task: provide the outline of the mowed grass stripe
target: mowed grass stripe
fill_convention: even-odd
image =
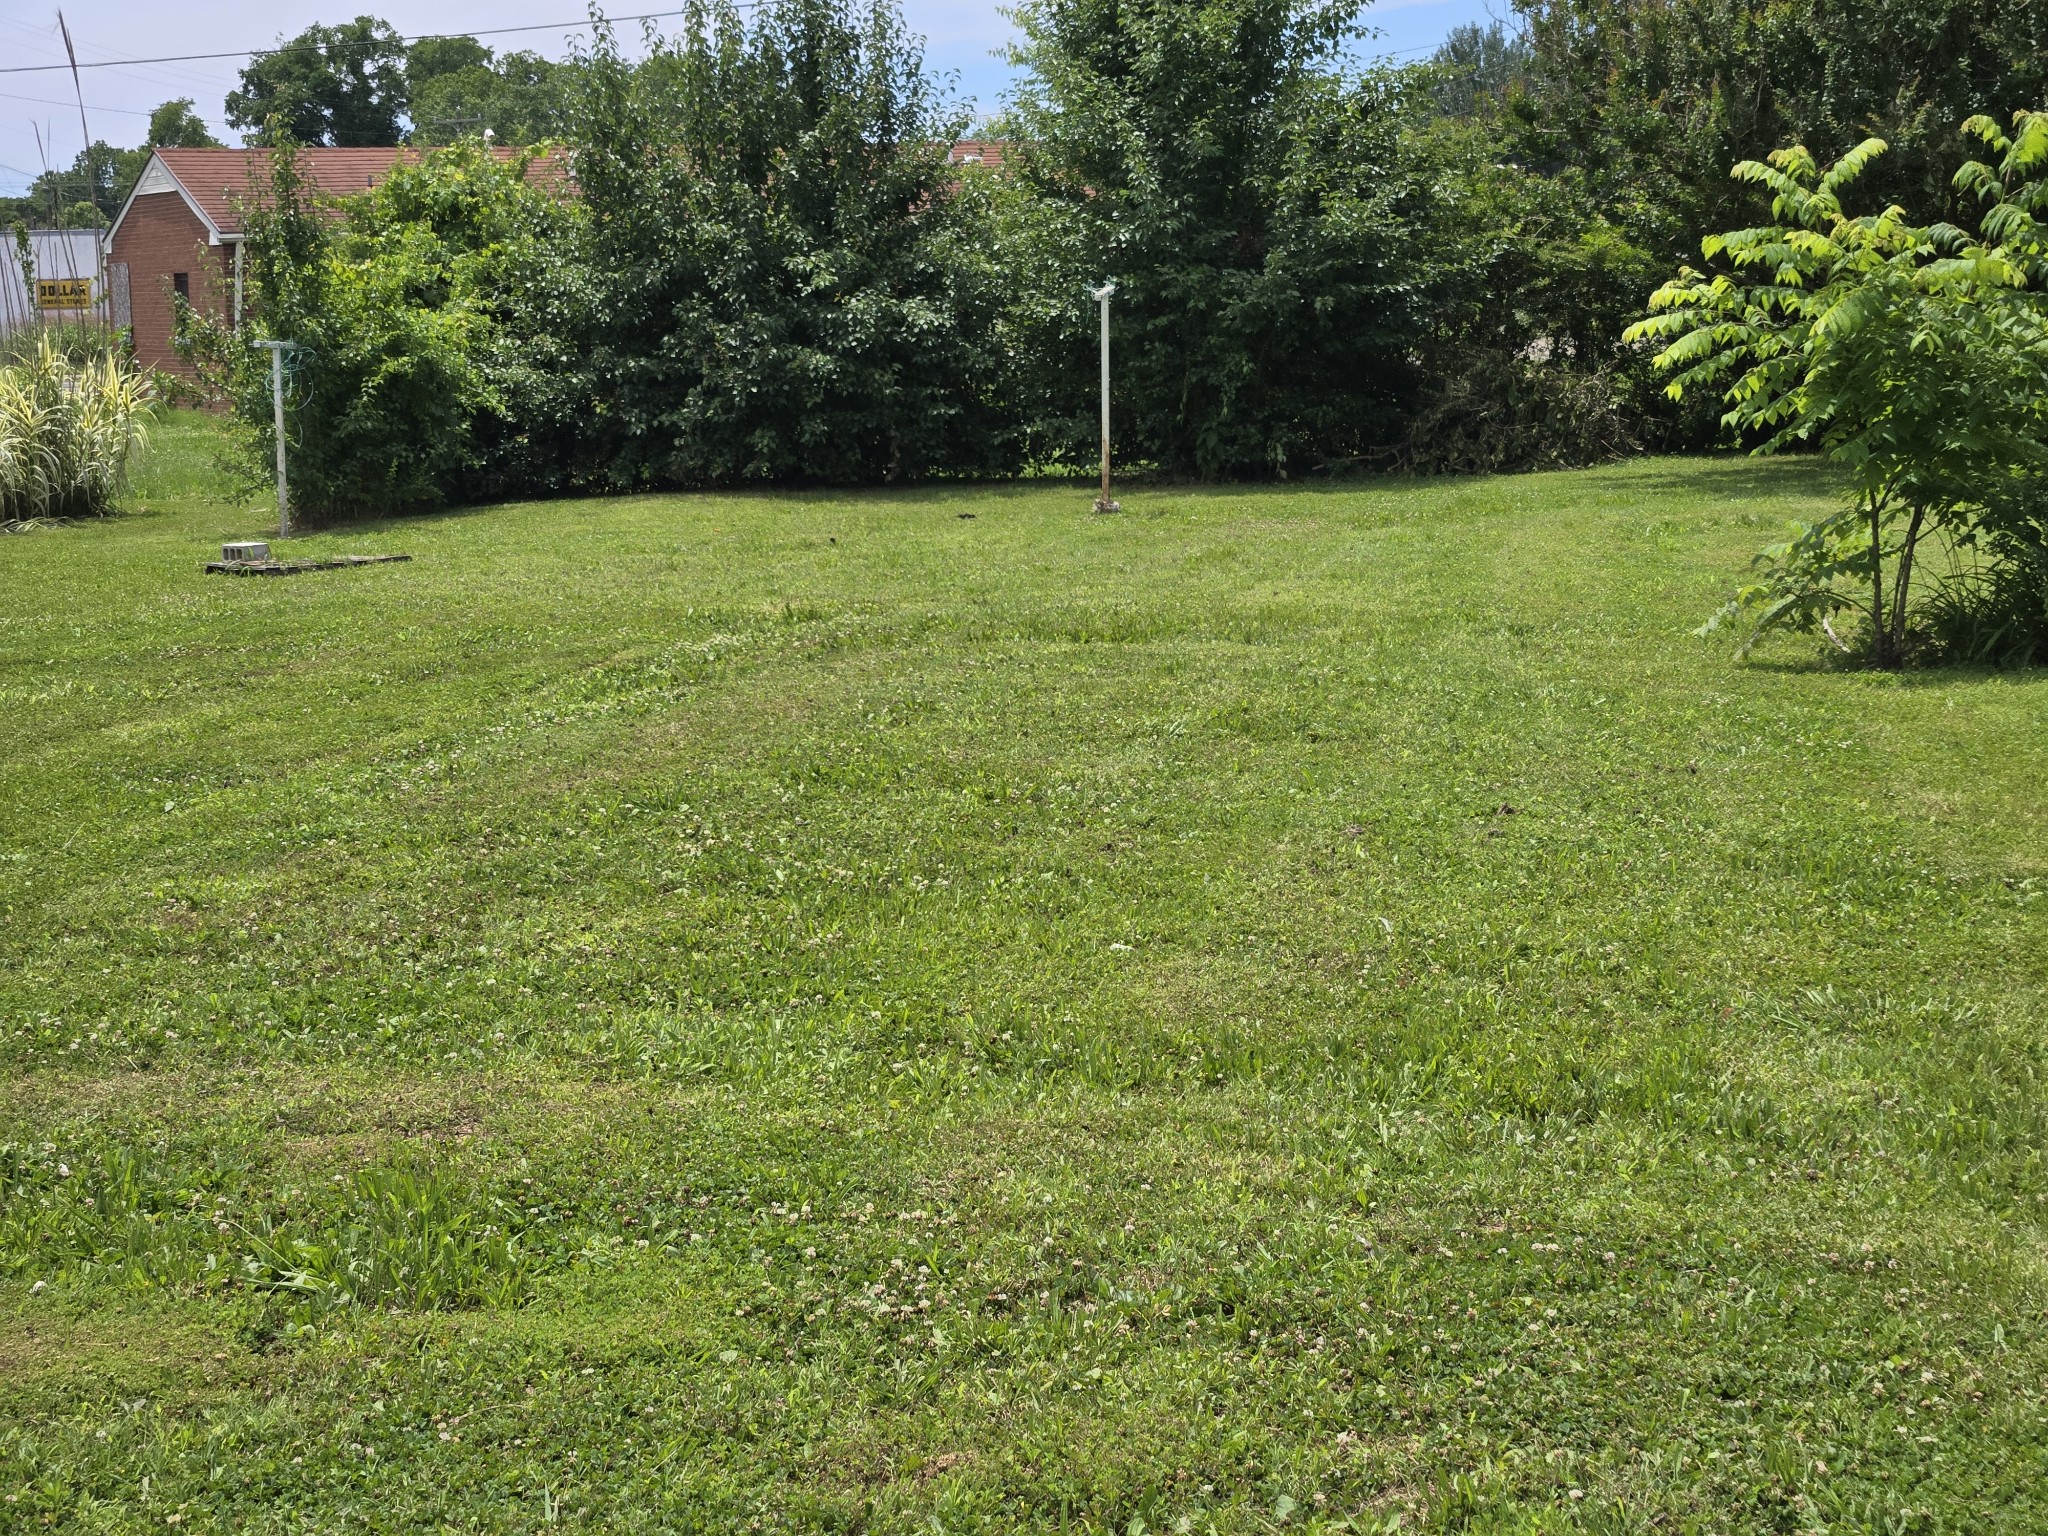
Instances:
[[[8,727],[0,820],[0,1143],[0,1492],[8,1518],[110,1529],[515,1528],[573,1519],[610,1529],[1261,1529],[1341,1520],[1499,1530],[2039,1528],[2043,1422],[2043,684],[2037,674],[1854,675],[1787,640],[1744,667],[1686,635],[1769,531],[1827,503],[1827,483],[1797,466],[1663,461],[1494,481],[1134,492],[1109,520],[1066,486],[614,499],[489,509],[304,539],[307,553],[404,548],[414,563],[266,582],[200,577],[208,543],[261,525],[210,494],[205,422],[174,423],[135,516],[1,543]]]

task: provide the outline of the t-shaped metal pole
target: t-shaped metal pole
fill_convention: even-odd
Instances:
[[[1121,506],[1110,497],[1111,450],[1110,445],[1110,347],[1109,314],[1110,299],[1116,289],[1114,281],[1106,281],[1101,287],[1089,290],[1100,306],[1100,462],[1101,480],[1100,493],[1093,510],[1102,514],[1119,511]]]
[[[284,402],[282,361],[284,352],[297,349],[297,343],[273,340],[253,342],[252,346],[270,351],[273,401],[277,500],[280,538],[288,538],[291,534],[287,479],[284,416]]]

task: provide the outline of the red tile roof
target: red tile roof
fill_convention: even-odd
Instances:
[[[263,148],[160,148],[152,151],[220,236],[236,236],[242,232],[241,205],[268,186],[270,150]],[[394,146],[362,148],[311,147],[300,150],[301,163],[316,190],[331,197],[362,192],[382,182],[396,163],[419,159],[419,149]],[[976,163],[1000,169],[1010,147],[1001,140],[961,140],[952,147],[949,158],[953,164]],[[535,159],[527,178],[536,185],[558,190],[569,185],[572,173],[566,157],[558,151]],[[493,157],[503,163],[527,152],[508,146],[492,146]]]
[[[268,186],[270,150],[261,148],[159,148],[153,152],[218,231],[227,236],[241,233],[240,205]],[[348,148],[314,147],[300,150],[301,164],[317,191],[334,197],[356,193],[383,182],[396,162],[418,160],[420,150],[400,147]],[[527,173],[535,184],[553,186],[567,181],[568,167],[560,155],[539,158]],[[493,146],[492,155],[502,163],[526,152],[506,146]]]

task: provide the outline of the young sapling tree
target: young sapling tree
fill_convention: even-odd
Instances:
[[[1852,503],[1757,556],[1759,575],[1703,628],[1747,623],[1744,651],[1772,628],[1822,629],[1848,650],[1829,620],[1844,610],[1862,610],[1873,664],[1896,669],[1906,657],[1916,557],[1930,536],[1967,545],[2048,470],[2048,311],[2028,278],[2040,265],[2039,227],[2026,210],[2029,184],[2008,140],[2002,172],[1974,166],[1958,179],[1992,203],[1975,238],[1953,225],[1914,226],[1898,207],[1852,216],[1842,204],[1845,191],[1886,146],[1872,138],[1826,167],[1799,146],[1735,166],[1734,176],[1770,190],[1774,223],[1707,237],[1702,250],[1719,271],[1686,270],[1651,297],[1651,313],[1625,335],[1663,343],[1654,365],[1673,375],[1669,394],[1718,387],[1728,407],[1722,423],[1767,453],[1814,446],[1848,474]],[[2025,156],[2048,144],[2038,120],[2021,114]]]

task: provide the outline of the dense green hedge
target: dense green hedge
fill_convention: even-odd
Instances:
[[[251,214],[253,309],[261,332],[298,341],[290,427],[302,510],[337,515],[515,494],[736,483],[877,482],[1087,465],[1095,458],[1095,314],[1086,287],[1115,278],[1117,451],[1122,462],[1181,477],[1290,476],[1368,466],[1469,471],[1554,465],[1715,440],[1718,405],[1669,401],[1623,330],[1726,201],[1726,154],[1798,125],[1825,151],[1847,117],[1906,112],[1905,193],[1949,142],[1924,119],[1955,96],[2009,115],[2041,70],[1995,4],[1950,5],[1914,112],[1846,68],[1816,83],[1756,41],[1764,22],[1825,52],[1849,46],[1821,0],[1763,14],[1743,0],[1527,0],[1524,31],[1468,37],[1423,68],[1355,69],[1356,0],[1028,0],[1018,9],[1020,84],[997,133],[1012,149],[1002,171],[950,166],[947,149],[969,126],[887,0],[767,0],[759,6],[701,5],[634,63],[603,26],[560,101],[576,192],[459,144],[401,169],[381,188],[322,211],[285,155],[269,206]],[[271,408],[260,356],[195,316],[186,341],[266,450]],[[1731,106],[1728,80],[1754,91],[1753,110]]]

